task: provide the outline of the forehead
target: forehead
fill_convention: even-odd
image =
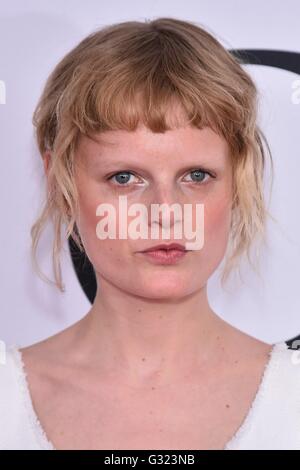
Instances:
[[[140,163],[144,160],[147,161],[170,162],[192,160],[200,161],[207,164],[212,163],[221,165],[228,158],[229,148],[225,139],[208,127],[201,129],[190,126],[181,127],[167,131],[163,133],[155,133],[141,125],[137,130],[133,131],[120,130],[110,131],[94,134],[89,137],[83,135],[80,140],[78,148],[79,153],[91,161],[101,161],[102,165],[114,162]]]

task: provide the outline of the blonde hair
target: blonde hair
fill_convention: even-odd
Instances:
[[[119,129],[134,131],[141,122],[154,132],[163,132],[171,128],[167,120],[167,111],[174,99],[181,104],[191,125],[200,128],[208,126],[225,138],[230,148],[234,180],[232,207],[232,219],[229,244],[230,249],[222,275],[222,284],[243,253],[247,253],[248,259],[254,268],[250,256],[250,248],[255,238],[264,239],[267,212],[263,191],[263,179],[266,152],[263,145],[265,141],[273,170],[272,156],[266,139],[257,123],[258,93],[254,82],[244,69],[241,57],[226,50],[208,31],[194,23],[173,18],[163,17],[143,22],[129,21],[103,27],[86,37],[61,60],[50,74],[33,115],[33,123],[36,129],[36,137],[40,153],[43,157],[48,149],[51,153],[46,199],[41,213],[31,229],[33,259],[39,275],[48,280],[39,269],[36,256],[38,241],[48,219],[52,220],[55,231],[52,256],[55,284],[63,292],[63,287],[60,262],[62,224],[66,224],[66,238],[72,237],[82,253],[84,249],[76,225],[76,215],[78,207],[78,196],[74,180],[74,156],[80,135]]]

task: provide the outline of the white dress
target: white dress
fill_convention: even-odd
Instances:
[[[300,351],[289,349],[285,342],[279,342],[274,344],[270,352],[270,356],[265,368],[261,382],[255,397],[242,424],[223,450],[300,450]],[[46,435],[35,412],[30,394],[20,348],[14,345],[7,349],[5,363],[0,365],[0,450],[55,450],[54,446]]]

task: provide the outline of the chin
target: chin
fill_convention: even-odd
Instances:
[[[192,279],[188,278],[183,278],[183,276],[172,276],[169,274],[164,275],[155,276],[144,278],[139,278],[139,286],[135,284],[135,290],[137,294],[145,297],[159,299],[168,299],[172,300],[181,298],[186,296],[190,294],[194,291]]]

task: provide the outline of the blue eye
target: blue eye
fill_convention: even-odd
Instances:
[[[189,173],[190,175],[194,175],[192,177],[192,181],[198,183],[202,183],[204,180],[206,175],[207,176],[211,177],[212,175],[211,176],[208,172],[198,169]]]
[[[126,186],[128,183],[128,175],[130,175],[134,176],[133,173],[125,171],[114,174],[108,179],[110,180],[116,178],[118,185],[122,186]]]

